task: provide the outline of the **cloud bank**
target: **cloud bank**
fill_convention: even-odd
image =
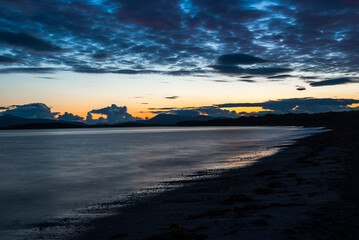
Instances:
[[[310,83],[311,86],[314,87],[327,86],[336,85],[340,85],[350,83],[359,82],[351,78],[343,77],[344,78],[339,78],[324,80]]]
[[[185,74],[194,75],[199,71],[211,73],[207,66],[217,65],[214,69],[219,73],[267,75],[285,73],[292,69],[305,72],[346,73],[356,75],[359,64],[359,33],[357,27],[359,23],[359,6],[355,1],[339,0],[331,1],[275,0],[265,3],[261,0],[246,1],[208,0],[149,1],[129,0],[84,1],[70,0],[23,0],[19,1],[3,0],[0,6],[0,56],[7,56],[21,61],[6,59],[1,61],[12,65],[17,71],[5,68],[0,72],[15,73],[23,68],[22,72],[37,73],[24,68],[34,69],[50,63],[55,66],[55,71],[60,70],[103,74],[110,73],[134,74],[156,72],[167,74]],[[245,67],[240,68],[236,65],[257,65],[253,69]],[[257,66],[264,64],[268,66],[264,67]],[[217,66],[232,66],[227,68]]]
[[[302,113],[320,113],[332,111],[334,112],[341,111],[359,110],[359,108],[352,107],[353,104],[358,104],[359,100],[353,99],[314,98],[291,98],[289,99],[269,100],[269,101],[253,103],[235,103],[215,104],[211,106],[176,108],[148,108],[149,112],[156,114],[170,114],[185,117],[197,117],[203,115],[213,118],[237,118],[241,116],[247,116],[271,114]],[[57,112],[52,112],[50,107],[43,103],[30,103],[32,104],[14,105],[6,107],[0,107],[0,116],[7,114],[25,118],[31,118],[54,119],[68,121],[84,122],[90,124],[115,124],[140,120],[144,120],[129,113],[126,106],[117,106],[116,104],[98,109],[94,109],[88,112],[86,119],[68,112],[61,114]],[[237,112],[233,109],[240,107],[261,107],[263,111],[250,113],[246,112]],[[100,114],[100,118],[95,118],[96,114]]]
[[[98,114],[105,115],[106,119],[102,118],[98,121],[101,123],[115,124],[120,123],[132,121],[141,120],[142,119],[133,116],[127,112],[127,107],[125,106],[122,107],[115,104],[111,104],[113,105],[104,108],[98,109],[94,109],[88,112],[87,121],[87,122],[92,123],[96,123],[96,121],[92,119],[92,114]]]
[[[19,117],[28,118],[50,119],[55,119],[55,116],[58,115],[58,112],[52,112],[50,107],[43,103],[29,103],[31,104],[19,105],[14,105],[7,107],[2,107],[2,109],[6,109],[5,111],[1,112],[0,113],[2,115],[11,115]]]
[[[81,122],[85,119],[84,118],[77,115],[75,115],[71,113],[65,112],[64,114],[60,115],[59,114],[57,118],[58,120],[69,121],[76,121]]]
[[[126,122],[131,121],[141,120],[142,119],[133,116],[127,112],[127,106],[119,107],[115,104],[104,108],[91,110],[87,113],[87,117],[85,120],[84,118],[74,114],[66,112],[63,115],[58,112],[52,112],[51,107],[49,107],[43,103],[29,103],[31,104],[18,105],[14,105],[6,107],[0,107],[0,116],[5,115],[11,115],[19,117],[28,118],[32,118],[60,120],[66,121],[85,122],[91,124],[113,124]],[[93,114],[100,114],[104,116],[97,119],[93,119]]]
[[[319,113],[333,111],[339,111],[354,110],[349,106],[355,103],[359,103],[359,100],[351,99],[343,99],[321,98],[292,98],[290,99],[270,100],[270,101],[254,103],[232,103],[215,105],[220,108],[241,107],[261,107],[265,109],[273,111],[272,113],[282,114],[287,113]]]

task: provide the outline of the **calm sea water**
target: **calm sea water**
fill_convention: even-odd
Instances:
[[[272,153],[271,147],[286,143],[294,139],[306,136],[319,131],[318,129],[308,129],[293,127],[187,127],[175,128],[155,127],[157,128],[123,128],[89,129],[30,130],[0,131],[0,232],[12,226],[33,223],[49,218],[57,217],[85,207],[93,203],[107,201],[120,198],[123,194],[133,192],[151,186],[156,182],[163,181],[199,170],[239,166],[249,162],[240,160]]]

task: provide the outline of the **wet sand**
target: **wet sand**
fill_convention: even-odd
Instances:
[[[158,194],[138,198],[126,206],[118,209],[115,215],[90,221],[81,229],[75,229],[76,233],[69,231],[67,235],[55,236],[50,227],[43,226],[38,236],[44,239],[146,239],[151,240],[160,239],[186,240],[195,239],[356,239],[359,235],[359,185],[358,170],[359,128],[354,124],[350,126],[338,127],[333,130],[302,139],[272,156],[266,157],[249,167],[228,170],[218,175],[209,173],[207,177],[191,180],[171,183],[169,188],[178,184],[182,186]]]

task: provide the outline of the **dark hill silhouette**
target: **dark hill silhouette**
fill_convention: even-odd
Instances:
[[[295,114],[291,113],[280,115],[269,114],[264,116],[254,117],[256,116],[246,117],[244,116],[239,118],[233,119],[218,119],[210,120],[205,122],[193,121],[188,121],[178,122],[176,126],[292,126],[315,127],[336,127],[340,125],[350,125],[359,124],[359,111],[349,111],[345,112],[332,112],[312,114]]]
[[[183,117],[175,115],[165,114],[160,114],[151,119],[139,121],[122,123],[123,124],[111,124],[89,125],[78,122],[70,122],[46,119],[29,119],[8,115],[0,116],[0,129],[31,129],[54,128],[80,128],[123,127],[137,127],[160,126],[292,126],[315,127],[319,127],[336,128],[342,126],[359,124],[359,111],[349,111],[345,112],[332,112],[312,114],[294,114],[292,113],[280,115],[269,114],[264,116],[260,116],[242,117],[234,119],[214,119],[207,116],[187,117]]]
[[[194,116],[195,117],[189,116],[181,116],[169,114],[159,114],[154,117],[148,120],[139,121],[135,121],[138,123],[142,123],[152,125],[173,125],[179,122],[184,121],[206,121],[214,119],[213,117],[205,116],[206,115]]]

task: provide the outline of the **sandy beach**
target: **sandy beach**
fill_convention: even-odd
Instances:
[[[125,206],[119,207],[114,215],[93,220],[77,229],[70,229],[67,233],[60,236],[55,234],[51,226],[42,225],[37,238],[46,239],[144,239],[150,240],[159,239],[313,239],[354,239],[359,235],[358,220],[359,216],[358,191],[358,178],[356,172],[358,168],[358,127],[352,126],[340,127],[299,140],[292,145],[284,148],[274,155],[263,158],[253,165],[245,168],[231,169],[219,174],[204,171],[199,173],[200,177],[184,181],[168,183],[168,190],[161,193],[137,198]]]

